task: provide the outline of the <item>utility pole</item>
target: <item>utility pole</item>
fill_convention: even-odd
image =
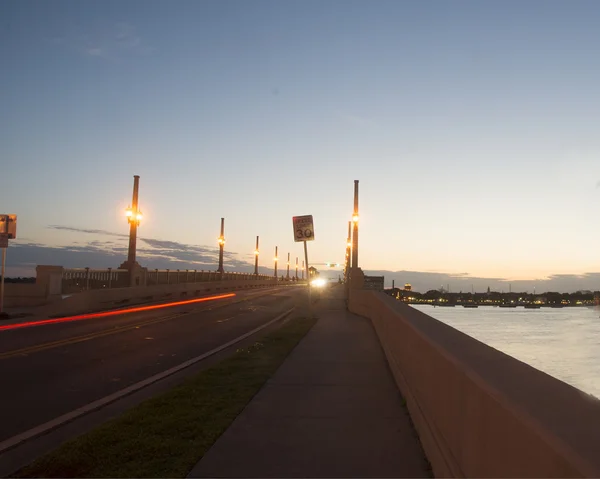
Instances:
[[[274,265],[274,276],[277,280],[278,274],[278,269],[277,271],[278,265],[278,246],[275,246],[275,250]]]

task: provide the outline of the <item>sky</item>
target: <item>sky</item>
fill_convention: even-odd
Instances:
[[[134,175],[140,175],[140,264],[155,267],[214,269],[221,216],[225,218],[227,268],[252,271],[256,235],[260,236],[260,265],[266,273],[272,267],[275,245],[281,257],[303,258],[302,243],[293,242],[292,216],[313,214],[316,240],[308,244],[309,262],[324,270],[326,262],[343,263],[348,224],[352,214],[354,180],[360,180],[360,231],[359,264],[368,274],[385,273],[386,282],[422,282],[421,290],[449,283],[452,290],[471,284],[521,284],[530,289],[553,281],[566,289],[600,289],[597,206],[600,202],[600,55],[600,1],[340,0],[57,1],[5,0],[0,3],[0,213],[18,214],[18,239],[10,243],[7,276],[30,273],[36,264],[113,267],[125,260],[128,228],[123,212],[130,202]]]

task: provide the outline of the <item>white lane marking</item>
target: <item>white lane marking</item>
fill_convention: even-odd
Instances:
[[[81,416],[100,409],[105,406],[186,368],[223,350],[232,345],[237,343],[276,322],[282,319],[295,309],[291,308],[274,319],[208,352],[184,362],[184,363],[169,369],[98,400],[77,409],[31,429],[0,442],[0,454],[26,441],[48,432],[76,419]]]
[[[221,323],[232,319],[235,317],[230,317],[225,319],[219,320],[216,322]]]

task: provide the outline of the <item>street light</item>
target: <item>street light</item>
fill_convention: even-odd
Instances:
[[[258,269],[259,249],[259,236],[257,236],[256,239],[256,247],[254,252],[255,258],[255,268],[254,273],[257,277],[258,273]]]
[[[274,266],[274,277],[277,279],[278,274],[277,269],[278,263],[278,248],[276,245],[275,249]]]
[[[136,264],[136,251],[137,229],[140,224],[143,217],[142,213],[139,208],[138,202],[139,190],[139,176],[134,174],[134,182],[132,202],[125,211],[125,215],[130,226],[129,241],[127,261],[121,265],[121,268],[126,269],[130,269]]]
[[[297,282],[298,279],[298,257],[296,257],[295,268],[295,278]]]
[[[352,245],[351,268],[353,269],[358,268],[358,231],[359,209],[359,187],[359,180],[354,180],[354,207],[352,219],[353,224]]]
[[[224,233],[224,218],[221,218],[221,231],[220,235],[218,239],[219,251],[219,263],[218,267],[217,272],[222,273],[224,273],[223,260],[224,246],[225,242]]]

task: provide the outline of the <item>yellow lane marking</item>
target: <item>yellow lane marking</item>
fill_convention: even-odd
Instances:
[[[0,353],[0,360],[17,356],[21,356],[62,346],[74,344],[130,330],[136,329],[142,326],[150,325],[162,322],[182,316],[187,313],[179,313],[169,316],[143,322],[115,328],[108,330],[100,331],[79,336],[64,339],[27,347],[3,353]]]
[[[155,319],[102,331],[87,334],[27,347],[2,353],[0,353],[0,360],[7,359],[19,356],[25,356],[34,353],[39,352],[58,347],[74,344],[139,328],[141,326],[152,325],[182,316],[189,313],[183,312]],[[257,294],[220,304],[208,309],[215,309],[240,302],[246,301],[261,296],[265,296],[270,293],[265,293],[261,294]],[[194,309],[191,312],[201,312],[207,309]]]

